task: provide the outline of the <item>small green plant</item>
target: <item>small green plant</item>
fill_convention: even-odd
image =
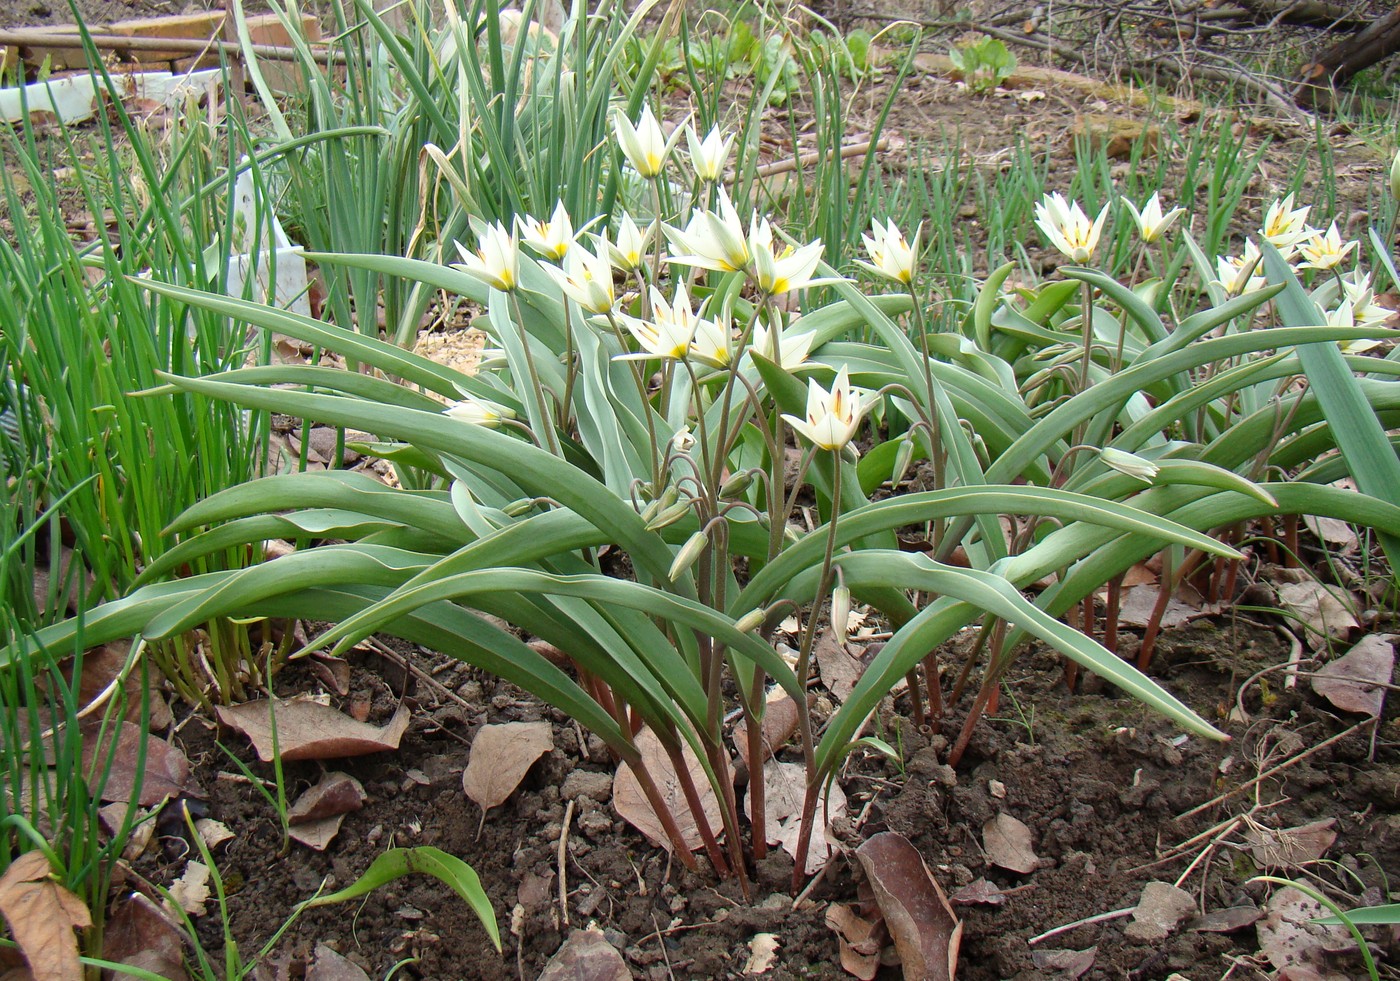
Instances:
[[[978,35],[949,48],[949,57],[962,79],[973,92],[986,95],[992,92],[1014,74],[1017,63],[1016,57],[1001,40],[983,35]]]

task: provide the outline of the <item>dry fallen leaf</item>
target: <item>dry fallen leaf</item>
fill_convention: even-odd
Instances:
[[[1195,932],[1230,933],[1252,925],[1264,915],[1264,911],[1254,906],[1238,906],[1211,911],[1193,921],[1187,926],[1188,930]]]
[[[0,879],[0,914],[9,926],[11,936],[25,957],[34,981],[82,981],[83,975],[75,932],[92,926],[88,910],[77,896],[55,880],[47,858],[41,851],[29,851],[15,859]]]
[[[1321,668],[1312,678],[1312,689],[1339,710],[1377,717],[1382,711],[1387,690],[1384,686],[1391,683],[1395,665],[1394,634],[1370,634],[1363,638],[1344,655]]]
[[[132,893],[118,907],[106,925],[103,937],[103,958],[112,962],[148,971],[172,981],[187,981],[188,976],[184,968],[184,934],[166,912],[141,893]]]
[[[1159,596],[1160,588],[1156,584],[1135,586],[1123,590],[1120,597],[1119,624],[1125,626],[1146,627],[1151,619]],[[1176,626],[1189,621],[1190,616],[1198,611],[1175,596],[1170,598],[1159,625],[1164,628]]]
[[[357,721],[331,707],[303,699],[278,700],[270,709],[267,699],[229,707],[219,706],[216,711],[220,722],[241,732],[251,740],[261,760],[268,763],[273,759],[272,716],[276,718],[278,750],[283,761],[340,758],[396,749],[411,719],[407,706],[400,706],[386,726],[382,728]]]
[[[312,959],[306,970],[305,981],[368,981],[368,976],[362,968],[325,944],[320,942],[316,948]]]
[[[1346,928],[1340,925],[1325,926],[1310,921],[1330,914],[1322,905],[1295,888],[1285,887],[1274,894],[1267,904],[1265,916],[1255,924],[1260,950],[1278,970],[1322,967],[1325,953],[1354,948],[1354,942]]]
[[[1057,972],[1063,976],[1070,978],[1079,978],[1093,966],[1097,951],[1097,945],[1084,950],[1037,950],[1032,953],[1033,964],[1040,970]]]
[[[170,898],[190,916],[202,916],[205,912],[205,904],[210,895],[209,880],[209,868],[200,862],[191,859],[187,864],[184,874],[169,887]]]
[[[357,779],[341,771],[332,771],[323,775],[319,781],[300,795],[287,811],[288,824],[297,824],[311,822],[357,810],[363,806],[366,796],[363,786]]]
[[[829,628],[822,631],[816,641],[814,653],[822,682],[836,700],[843,703],[850,695],[865,669],[862,662],[848,653],[845,647],[835,636],[833,630]]]
[[[1352,596],[1338,587],[1325,585],[1313,579],[1298,583],[1285,583],[1278,588],[1278,601],[1281,608],[1291,614],[1292,618],[1303,625],[1306,641],[1314,650],[1324,646],[1330,641],[1343,638],[1360,624],[1349,611],[1357,606]]]
[[[761,727],[764,756],[765,761],[784,745],[798,728],[798,706],[788,694],[779,689],[777,695],[767,700]],[[734,730],[732,738],[739,757],[749,769],[753,769],[750,762],[746,720],[741,720]]]
[[[181,750],[162,739],[150,737],[136,724],[124,721],[116,731],[116,743],[112,745],[110,732],[102,739],[102,720],[96,719],[83,726],[83,763],[86,770],[96,765],[106,767],[109,756],[111,763],[109,775],[102,789],[102,800],[128,802],[137,784],[137,767],[142,758],[144,744],[144,766],[140,775],[140,788],[137,803],[147,807],[169,797],[193,796],[202,797],[203,793],[193,783],[189,761]]]
[[[984,849],[990,862],[994,865],[1022,874],[1033,872],[1039,867],[1039,859],[1033,849],[1030,829],[1022,822],[1003,811],[983,826]]]
[[[840,904],[833,904],[827,908],[825,919],[826,925],[837,934],[841,965],[846,972],[864,981],[873,981],[879,971],[883,932],[878,925],[860,916],[850,907]]]
[[[1250,827],[1244,834],[1250,854],[1259,866],[1266,869],[1292,868],[1319,860],[1336,841],[1335,818],[1329,817],[1303,826],[1283,829],[1272,829],[1257,825]]]
[[[1168,883],[1154,881],[1146,884],[1141,894],[1139,902],[1132,915],[1132,921],[1125,929],[1125,935],[1137,941],[1152,942],[1162,940],[1173,933],[1184,920],[1196,912],[1195,901],[1189,893]]]
[[[534,763],[553,747],[552,728],[548,722],[514,722],[482,726],[473,739],[468,762],[462,778],[463,790],[484,812],[504,802],[516,789]]]
[[[650,729],[644,727],[634,739],[643,763],[655,782],[663,802],[674,817],[684,844],[692,851],[702,846],[703,842],[673,766],[660,741]],[[613,805],[619,815],[639,830],[654,844],[670,851],[672,844],[630,766],[624,764],[618,769],[613,788]],[[688,746],[682,748],[682,758],[701,802],[705,818],[712,830],[719,829],[722,820],[720,806],[700,763]]]
[[[539,981],[631,981],[632,975],[620,953],[605,938],[601,931],[594,929],[573,930],[559,950],[550,960],[539,977]]]
[[[361,808],[366,798],[365,790],[358,780],[341,771],[333,771],[324,775],[318,783],[307,789],[287,811],[288,835],[313,850],[324,851],[337,835],[346,814]]]
[[[742,973],[747,976],[752,976],[762,974],[773,968],[780,942],[775,934],[769,933],[758,933],[749,942],[750,954],[746,961]]]
[[[796,860],[801,830],[801,816],[806,790],[806,769],[801,763],[786,763],[773,760],[764,766],[765,795],[764,806],[767,843],[780,845]],[[826,865],[833,851],[831,838],[828,833],[829,822],[843,817],[847,812],[847,799],[840,786],[833,782],[829,786],[829,793],[818,796],[805,866],[805,874],[813,875]],[[751,795],[746,801],[746,810],[752,799]]]
[[[984,905],[1001,906],[1007,902],[1006,894],[997,886],[984,878],[980,878],[957,890],[950,895],[950,900],[953,905]]]
[[[902,963],[905,978],[926,981],[951,981],[955,976],[962,929],[943,892],[916,850],[906,837],[894,832],[882,832],[874,835],[856,850],[856,855],[873,890],[875,898]]]

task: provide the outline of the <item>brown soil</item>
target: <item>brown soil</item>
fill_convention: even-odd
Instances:
[[[270,956],[266,977],[301,977],[297,964],[321,941],[332,945],[380,978],[409,958],[395,976],[431,979],[535,978],[572,928],[594,922],[625,955],[635,978],[738,977],[756,932],[777,934],[782,954],[766,978],[845,977],[823,912],[830,903],[857,901],[855,861],[839,857],[799,910],[786,890],[792,867],[781,855],[758,865],[756,896],[744,903],[735,885],[685,871],[615,815],[605,789],[577,798],[572,825],[563,829],[565,779],[577,770],[606,775],[614,768],[603,747],[562,716],[502,683],[427,651],[412,654],[433,685],[374,654],[355,654],[352,698],[373,700],[372,720],[386,720],[402,697],[414,707],[414,722],[399,752],[335,763],[362,781],[371,798],[323,854],[298,846],[279,857],[280,831],[263,796],[240,779],[201,718],[188,719],[175,737],[195,763],[211,816],[229,825],[237,836],[215,856],[228,888],[228,925],[245,955],[257,950],[324,880],[346,886],[388,845],[436,845],[468,861],[480,875],[499,919],[506,950],[498,955],[468,909],[435,880],[407,878],[373,893],[362,904],[309,911]],[[1135,904],[1147,881],[1175,882],[1202,853],[1199,847],[1160,865],[1159,856],[1222,820],[1255,808],[1259,821],[1278,828],[1335,816],[1339,839],[1314,874],[1360,901],[1386,901],[1387,876],[1400,869],[1400,718],[1392,700],[1372,739],[1363,729],[1203,814],[1178,822],[1176,816],[1278,763],[1280,745],[1298,753],[1353,725],[1307,689],[1253,686],[1244,695],[1253,723],[1224,722],[1242,681],[1290,653],[1275,630],[1228,619],[1200,619],[1164,635],[1152,673],[1192,706],[1231,732],[1228,746],[1189,739],[1093,679],[1069,695],[1056,658],[1028,655],[1008,682],[1016,702],[982,725],[956,774],[943,767],[945,739],[912,728],[902,701],[881,710],[878,731],[903,754],[898,764],[873,756],[854,760],[840,780],[861,823],[846,830],[848,846],[881,829],[907,834],[948,892],[983,876],[1009,891],[1004,906],[959,906],[965,926],[960,977],[974,981],[1058,976],[1034,965],[1028,939],[1046,930]],[[1072,125],[1085,110],[1141,120],[1145,112],[1101,101],[1077,88],[1048,86],[1043,100],[974,96],[932,76],[911,79],[886,132],[896,150],[916,140],[958,137],[973,164],[995,170],[1016,138],[1050,151],[1050,186],[1066,189],[1074,169]],[[1119,919],[1083,926],[1041,946],[1098,950],[1090,979],[1263,978],[1253,926],[1229,935],[1181,930],[1162,943],[1134,943]],[[486,817],[464,796],[460,780],[474,732],[486,722],[539,719],[552,721],[556,748],[535,766],[520,791]],[[1258,871],[1245,853],[1224,843],[1183,880],[1204,911],[1263,902],[1265,892],[1247,881]],[[1313,159],[1314,134],[1271,125],[1253,137],[1275,139],[1276,153],[1256,175],[1242,211],[1251,215],[1285,186],[1296,159]],[[1002,811],[1028,824],[1043,867],[1018,876],[990,866],[982,852],[982,825]],[[1366,147],[1335,131],[1342,231],[1354,231],[1381,163]],[[0,0],[0,25],[19,26],[70,20],[67,9],[35,0]],[[182,10],[156,1],[86,0],[82,10],[95,21]],[[851,101],[850,136],[856,140],[881,98],[874,88]],[[137,871],[162,884],[181,873],[182,863],[148,854]],[[290,796],[315,782],[324,767],[299,762],[285,768]],[[219,912],[211,901],[199,936],[212,952],[223,943]],[[273,776],[233,733],[218,738],[264,779]],[[557,851],[566,832],[567,912],[559,905]],[[285,695],[316,687],[315,679],[294,669],[282,676]],[[972,249],[980,240],[975,213],[955,233]],[[1358,962],[1339,956],[1336,977],[1360,977]],[[968,704],[953,705],[947,730],[954,733]],[[525,916],[518,937],[509,930],[517,903]],[[1394,971],[1400,950],[1393,942],[1383,952]]]
[[[1252,686],[1243,697],[1253,722],[1224,724],[1234,740],[1225,746],[1179,737],[1173,728],[1091,678],[1081,694],[1067,695],[1056,658],[1028,656],[1009,682],[1016,701],[982,726],[956,775],[943,766],[945,740],[913,729],[901,703],[882,710],[878,730],[903,754],[899,764],[874,756],[854,761],[840,780],[862,822],[843,835],[850,847],[877,830],[899,831],[913,841],[948,892],[983,876],[1007,891],[1005,906],[959,906],[965,926],[960,977],[969,980],[1053,977],[1034,965],[1028,939],[1045,930],[1136,904],[1147,881],[1176,882],[1206,844],[1158,865],[1158,857],[1220,821],[1252,810],[1269,827],[1290,827],[1333,816],[1340,836],[1315,874],[1373,902],[1400,861],[1400,718],[1392,702],[1377,733],[1374,763],[1364,728],[1203,814],[1178,822],[1176,816],[1224,791],[1243,786],[1265,768],[1353,725],[1305,689]],[[373,699],[373,719],[386,720],[403,696],[414,709],[414,722],[399,752],[334,763],[362,781],[371,798],[324,854],[298,847],[278,858],[279,830],[261,794],[228,776],[235,770],[196,720],[179,737],[196,760],[209,795],[209,813],[237,835],[217,861],[230,887],[229,922],[244,951],[256,950],[323,881],[347,885],[388,845],[435,845],[467,860],[480,875],[502,926],[506,950],[498,955],[465,906],[433,879],[404,879],[374,893],[360,906],[311,911],[284,937],[273,960],[298,960],[325,941],[380,977],[404,957],[417,959],[398,976],[443,979],[535,978],[568,934],[558,899],[558,848],[566,802],[560,791],[573,771],[608,775],[614,767],[596,738],[583,741],[571,722],[503,684],[441,657],[416,658],[436,682],[429,684],[374,654],[360,654],[349,700]],[[568,925],[596,924],[625,955],[635,977],[739,977],[756,932],[777,934],[782,956],[767,978],[842,977],[834,934],[823,924],[826,905],[857,900],[855,860],[839,856],[803,907],[793,911],[785,856],[759,863],[754,901],[745,904],[733,884],[687,873],[615,815],[605,781],[577,801],[567,843]],[[1289,656],[1274,628],[1205,618],[1165,634],[1153,673],[1199,711],[1220,719],[1246,677]],[[1182,930],[1160,944],[1133,942],[1119,919],[1078,928],[1041,946],[1099,950],[1087,978],[1218,979],[1239,959],[1233,978],[1264,978],[1248,961],[1259,949],[1252,926],[1230,935]],[[556,748],[535,765],[520,790],[486,817],[462,794],[461,777],[474,731],[486,722],[551,720]],[[1247,882],[1257,871],[1235,833],[1182,882],[1205,911],[1263,902],[1265,891]],[[1002,811],[1028,824],[1042,867],[1025,876],[992,867],[982,853],[982,826]],[[316,781],[324,767],[290,763],[285,774],[292,795]],[[221,739],[265,779],[273,776],[230,733]],[[217,950],[221,929],[212,903],[200,937]],[[312,677],[285,676],[287,694],[315,687]],[[1359,964],[1340,957],[1336,977],[1358,977]],[[520,938],[508,934],[515,904],[525,911]],[[140,871],[158,879],[180,872],[148,863]]]

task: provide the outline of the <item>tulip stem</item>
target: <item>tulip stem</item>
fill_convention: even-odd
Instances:
[[[561,454],[556,429],[552,421],[532,352],[529,332],[523,329],[524,319],[516,291],[512,289],[509,294],[516,324],[522,326],[520,341],[523,350],[533,392],[536,401],[541,423],[546,429],[544,436],[547,450],[558,458]]]
[[[841,501],[843,449],[837,449],[833,452],[833,469],[831,507],[825,552],[815,598],[802,638],[796,668],[798,687],[804,694],[811,672],[811,657],[816,634],[816,625],[823,602],[831,587]],[[808,781],[793,875],[794,887],[805,873],[806,860],[810,845],[819,783],[814,782],[817,772],[810,709],[804,696],[797,700],[800,734]]]

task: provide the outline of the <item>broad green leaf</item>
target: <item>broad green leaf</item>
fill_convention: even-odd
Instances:
[[[466,862],[431,845],[405,848],[392,848],[376,857],[369,867],[355,882],[341,890],[314,898],[303,905],[308,908],[340,903],[363,896],[386,884],[404,876],[415,873],[430,875],[449,887],[470,906],[482,923],[497,950],[502,949],[493,907],[476,873]]]

